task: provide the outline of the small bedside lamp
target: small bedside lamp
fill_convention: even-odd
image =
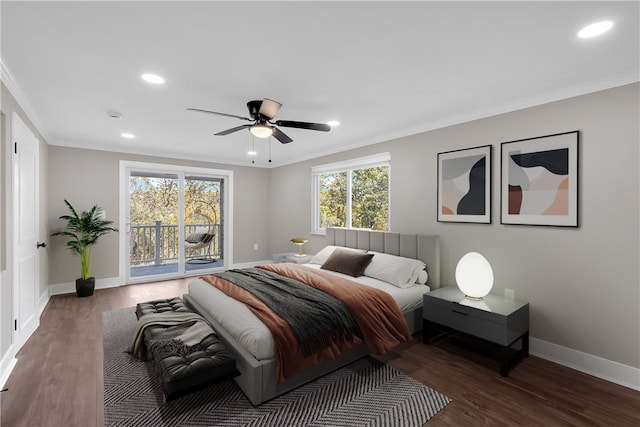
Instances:
[[[293,238],[289,241],[296,245],[298,245],[299,249],[299,253],[294,256],[300,257],[304,256],[303,249],[303,245],[307,243],[308,239],[297,237],[298,238]]]
[[[455,275],[457,284],[460,290],[465,294],[465,298],[480,301],[488,294],[492,288],[494,279],[492,268],[487,259],[477,252],[470,252],[463,256],[458,263],[456,268]]]

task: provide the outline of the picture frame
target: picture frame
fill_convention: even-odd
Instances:
[[[579,130],[501,143],[501,224],[579,227],[578,202],[579,174]]]
[[[492,145],[482,146],[440,153],[438,155],[437,222],[474,223],[491,224],[491,163]]]

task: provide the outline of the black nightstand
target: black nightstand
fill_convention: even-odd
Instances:
[[[511,363],[529,355],[529,304],[518,300],[510,301],[495,295],[486,295],[482,301],[474,301],[465,298],[458,288],[450,287],[444,287],[425,294],[423,301],[423,343],[428,344],[434,331],[443,331],[466,338],[470,338],[496,350],[500,361],[500,375],[507,377]],[[519,340],[521,344],[520,349],[516,350],[511,349]]]

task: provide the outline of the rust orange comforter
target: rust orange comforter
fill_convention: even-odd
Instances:
[[[397,345],[410,339],[410,331],[398,306],[390,295],[382,291],[336,276],[324,271],[312,269],[293,263],[266,264],[258,267],[305,283],[327,293],[340,300],[346,305],[361,331],[364,341],[374,354],[383,354]],[[353,341],[345,341],[334,344],[320,352],[304,357],[293,331],[287,322],[277,315],[265,304],[249,292],[223,279],[213,275],[208,275],[201,278],[226,294],[245,304],[269,329],[274,339],[276,366],[276,381],[280,383],[303,370],[332,359],[362,343],[362,339],[355,337]]]

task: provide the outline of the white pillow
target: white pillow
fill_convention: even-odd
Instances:
[[[369,251],[375,254],[371,262],[365,270],[364,275],[384,281],[401,288],[409,287],[414,285],[421,271],[425,269],[426,264],[420,260],[413,259],[381,253]]]
[[[420,270],[418,276],[416,280],[416,283],[421,284],[423,285],[427,283],[428,279],[428,274],[426,270]]]
[[[364,250],[335,246],[329,245],[324,248],[312,257],[309,262],[311,264],[316,264],[323,265],[326,261],[331,255],[336,248],[343,249],[349,251],[353,251],[361,253],[365,252]]]

